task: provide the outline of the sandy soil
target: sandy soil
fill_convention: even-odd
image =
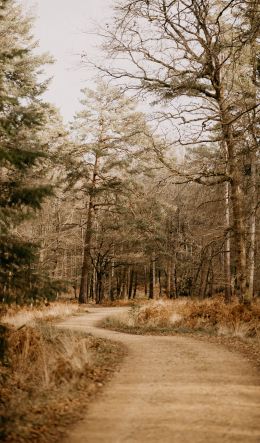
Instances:
[[[95,324],[104,317],[123,309],[121,308],[92,308],[88,314],[67,319],[59,326],[84,330],[97,336],[123,342],[129,351],[119,371],[89,408],[84,420],[72,429],[64,443],[119,443],[124,442],[155,443],[216,443],[239,442],[243,443],[260,442],[260,379],[255,370],[245,358],[218,345],[199,341],[190,337],[176,336],[137,336],[96,328]]]

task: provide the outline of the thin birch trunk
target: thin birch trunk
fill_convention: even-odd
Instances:
[[[225,285],[225,300],[228,304],[231,300],[232,293],[231,276],[231,250],[230,227],[230,197],[229,184],[227,181],[225,184],[225,218],[226,230],[224,258],[224,263]]]
[[[250,224],[249,233],[250,237],[250,241],[248,261],[249,272],[248,289],[248,295],[249,299],[252,299],[254,294],[254,288],[255,266],[255,261],[256,239],[256,219],[257,197],[257,190],[256,177],[257,175],[255,153],[252,154],[251,163],[251,207]]]
[[[256,246],[256,227],[257,195],[257,158],[256,154],[258,147],[258,140],[256,130],[257,121],[255,108],[252,112],[251,124],[252,148],[250,157],[251,169],[251,189],[250,196],[251,210],[249,223],[250,223],[249,231],[250,241],[248,259],[249,276],[248,281],[248,298],[252,299],[254,295],[255,260]],[[256,95],[257,73],[257,59],[256,36],[254,35],[251,45],[251,55],[252,77],[252,83],[254,90],[254,100],[256,105],[257,99]],[[251,29],[253,29],[259,8],[259,4],[257,0],[252,0],[251,11],[249,12]]]

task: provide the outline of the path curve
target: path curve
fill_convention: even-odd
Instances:
[[[60,323],[60,327],[79,329],[100,337],[122,342],[128,347],[128,354],[121,367],[94,402],[89,406],[85,419],[72,429],[64,443],[210,443],[260,443],[260,390],[259,377],[248,361],[239,355],[217,345],[182,336],[137,336],[105,330],[95,327],[96,322],[107,316],[122,311],[122,308],[89,308],[90,312],[79,317],[72,317]]]

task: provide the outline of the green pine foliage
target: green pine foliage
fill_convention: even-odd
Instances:
[[[52,193],[52,188],[43,177],[38,177],[43,170],[42,166],[48,156],[48,144],[42,137],[43,130],[48,121],[52,108],[42,100],[41,95],[46,90],[47,82],[42,80],[42,68],[44,64],[52,62],[48,55],[40,56],[34,54],[35,45],[31,32],[31,18],[24,16],[21,8],[15,0],[0,0],[0,284],[1,298],[6,301],[24,300],[29,292],[35,293],[38,279],[35,261],[37,254],[36,245],[20,237],[17,231],[17,227],[37,210],[41,208],[42,200]]]

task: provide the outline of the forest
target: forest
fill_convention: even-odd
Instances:
[[[99,443],[130,442],[143,443],[218,443],[259,442],[260,292],[260,216],[259,212],[260,164],[260,0],[113,0],[111,21],[101,19],[96,31],[99,46],[97,58],[84,51],[78,55],[80,66],[86,77],[81,89],[78,109],[69,123],[65,121],[63,110],[47,99],[52,80],[48,75],[48,67],[56,65],[51,53],[43,53],[35,35],[34,20],[21,0],[0,0],[0,441],[12,443]],[[54,14],[58,1],[48,6],[50,14]],[[94,8],[105,4],[96,0]]]
[[[101,65],[82,54],[83,64],[96,68],[96,87],[82,89],[80,110],[69,125],[64,125],[58,109],[44,100],[44,93],[48,87],[48,80],[44,76],[44,66],[52,61],[51,56],[36,54],[31,18],[25,15],[20,5],[14,0],[1,0],[0,49],[1,68],[0,91],[0,138],[1,190],[0,213],[1,232],[0,243],[1,259],[0,278],[1,296],[4,303],[33,303],[39,299],[56,299],[61,291],[67,291],[81,303],[134,298],[141,293],[148,298],[189,296],[203,298],[223,293],[227,303],[234,295],[243,303],[258,295],[260,290],[259,266],[259,111],[260,60],[259,51],[259,5],[257,0],[175,1],[127,1],[116,3],[113,23],[99,31],[102,36],[104,57]]]

